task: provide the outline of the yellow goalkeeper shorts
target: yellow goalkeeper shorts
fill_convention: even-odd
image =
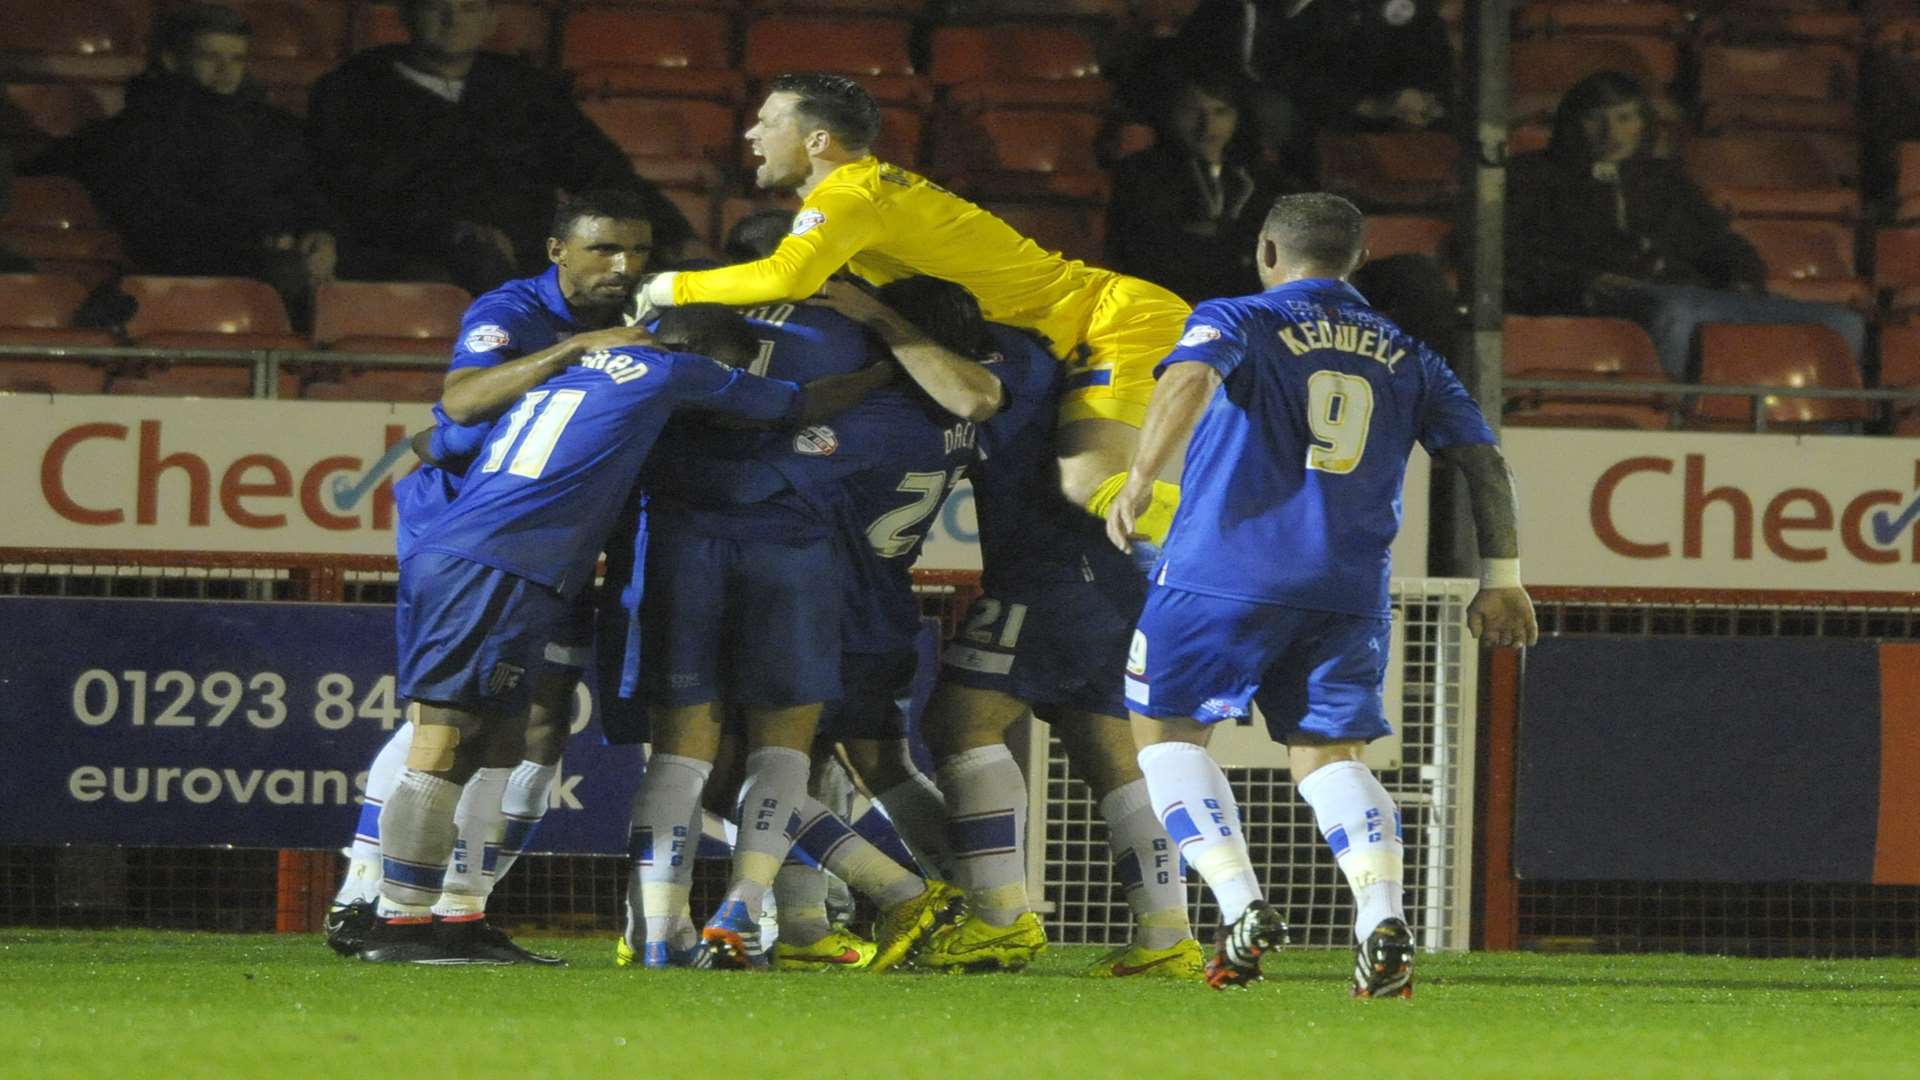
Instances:
[[[1139,278],[1116,275],[1097,300],[1082,344],[1066,362],[1066,385],[1057,417],[1061,423],[1094,418],[1114,419],[1135,428],[1142,427],[1155,383],[1154,369],[1177,344],[1192,309],[1172,292]]]

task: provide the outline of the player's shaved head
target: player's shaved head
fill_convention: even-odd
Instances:
[[[746,320],[734,309],[719,304],[691,304],[665,309],[654,331],[657,346],[670,351],[694,353],[707,356],[730,367],[745,366],[758,355],[760,344]]]
[[[853,79],[838,75],[811,73],[777,75],[767,86],[769,95],[783,93],[795,95],[794,110],[811,126],[825,130],[850,151],[866,151],[877,140],[881,125],[879,109],[871,95]]]
[[[982,359],[993,351],[994,345],[976,298],[966,288],[949,281],[925,275],[899,279],[877,290],[881,301],[907,319],[941,346],[975,360]]]
[[[1271,244],[1276,250],[1274,261],[1281,265],[1302,266],[1321,271],[1327,276],[1343,278],[1357,266],[1364,253],[1364,216],[1353,203],[1337,195],[1321,192],[1279,196],[1268,213],[1261,235],[1263,245]],[[1262,263],[1269,262],[1263,251]]]
[[[754,211],[734,224],[728,232],[723,245],[723,256],[733,262],[751,261],[771,255],[791,230],[794,216],[792,211],[775,208],[768,208]]]

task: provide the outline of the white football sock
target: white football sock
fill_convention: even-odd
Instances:
[[[350,864],[334,903],[338,905],[377,900],[381,878],[379,816],[402,770],[411,747],[414,725],[410,721],[399,726],[377,753],[369,768],[364,798],[350,851]]]
[[[1363,762],[1342,760],[1322,767],[1296,782],[1298,792],[1314,811],[1316,822],[1349,883],[1356,902],[1355,935],[1363,938],[1388,917],[1404,919],[1403,895],[1404,859],[1400,813],[1391,797]]]
[[[401,773],[380,815],[383,852],[383,878],[378,913],[383,917],[417,917],[428,913],[439,896],[456,835],[453,817],[462,786],[409,767]]]
[[[491,892],[503,828],[501,798],[511,769],[487,766],[477,770],[464,787],[455,811],[456,840],[443,882],[441,895],[433,904],[433,914],[447,918],[470,918],[483,916],[487,898]]]
[[[628,904],[644,918],[644,939],[631,944],[667,941],[675,918],[686,905],[697,843],[701,793],[713,766],[708,762],[672,754],[654,754],[649,761],[634,796],[630,835],[632,866],[628,895],[640,897],[638,904]]]
[[[737,819],[738,828],[727,900],[743,903],[752,919],[759,918],[764,898],[793,844],[792,823],[806,794],[811,765],[809,755],[792,748],[769,746],[752,751],[746,758]]]
[[[808,797],[797,807],[802,825],[794,845],[831,873],[885,909],[920,895],[925,889],[925,881],[853,831],[847,823],[818,801]]]
[[[931,873],[951,873],[951,853],[946,842],[947,806],[943,795],[930,778],[914,769],[909,778],[881,793],[876,798],[915,857]]]
[[[1023,838],[1027,815],[1027,786],[1007,746],[996,744],[965,751],[942,762],[937,771],[939,790],[945,795],[948,812],[947,837],[956,876],[967,895],[970,914],[993,926],[1007,926],[1028,910]]]
[[[549,807],[552,789],[560,774],[561,764],[545,765],[529,760],[524,760],[509,774],[501,800],[501,811],[504,817],[504,830],[499,846],[498,864],[492,880],[496,883],[504,879],[515,862],[529,847]]]
[[[1154,810],[1146,781],[1141,778],[1113,790],[1100,801],[1100,810],[1108,828],[1108,841],[1115,865],[1115,876],[1134,915],[1136,924],[1134,943],[1149,949],[1165,949],[1192,935],[1187,918],[1185,885],[1180,875],[1179,858]]]
[[[805,946],[817,942],[832,932],[826,910],[827,880],[823,871],[790,858],[780,869],[774,881],[773,890],[777,904],[777,917],[780,940],[796,945]]]
[[[1231,924],[1264,895],[1254,872],[1233,793],[1223,772],[1202,746],[1175,741],[1154,744],[1138,752],[1138,763],[1146,779],[1155,812],[1177,850],[1203,876],[1215,898],[1223,924]]]

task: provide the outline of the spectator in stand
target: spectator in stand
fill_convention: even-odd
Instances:
[[[1251,81],[1255,89],[1250,99],[1265,149],[1297,164],[1311,161],[1314,135],[1320,130],[1363,131],[1430,128],[1447,118],[1454,93],[1454,57],[1446,26],[1431,0],[1203,0],[1173,38],[1122,91],[1123,102],[1150,117],[1165,106],[1158,98],[1171,70],[1236,70]]]
[[[1766,295],[1764,263],[1674,161],[1652,158],[1653,115],[1650,101],[1635,79],[1619,72],[1602,72],[1576,83],[1559,104],[1548,149],[1514,158],[1508,177],[1507,306],[1516,313],[1623,316],[1647,328],[1669,377],[1682,382],[1693,376],[1692,351],[1697,326],[1707,322],[1821,324],[1840,332],[1859,361],[1865,334],[1865,318],[1847,307]]]
[[[168,12],[156,25],[151,66],[128,83],[125,109],[54,144],[26,167],[30,174],[63,174],[79,180],[120,235],[132,266],[142,273],[254,277],[273,284],[298,325],[306,325],[314,288],[334,278],[336,254],[329,209],[314,179],[299,119],[266,103],[247,76],[252,30],[243,15],[219,5],[193,4]]]
[[[1158,142],[1116,165],[1108,229],[1109,259],[1116,270],[1161,284],[1189,302],[1259,293],[1261,287],[1254,259],[1257,241],[1275,197],[1310,190],[1309,185],[1260,160],[1257,141],[1240,128],[1241,102],[1248,86],[1235,70],[1200,68],[1181,75],[1171,91],[1170,104],[1156,124]],[[1352,283],[1395,322],[1444,353],[1450,345],[1457,325],[1456,300],[1437,261],[1424,255],[1405,254],[1370,260],[1352,275]]]
[[[563,83],[521,59],[480,50],[495,28],[494,0],[402,0],[400,11],[409,41],[360,52],[319,80],[310,107],[310,134],[323,185],[342,215],[345,272],[363,278],[444,278],[480,294],[508,279],[535,274],[546,265],[545,234],[558,192],[603,188],[630,188],[645,198],[663,260],[672,261],[693,230],[672,202],[634,174],[626,155],[573,104]]]

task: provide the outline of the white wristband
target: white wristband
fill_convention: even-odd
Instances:
[[[1522,586],[1519,558],[1482,558],[1481,563],[1481,583],[1483,588],[1492,589],[1517,588]]]
[[[655,274],[647,287],[647,299],[656,309],[665,309],[674,306],[674,282],[677,274],[674,270]]]

